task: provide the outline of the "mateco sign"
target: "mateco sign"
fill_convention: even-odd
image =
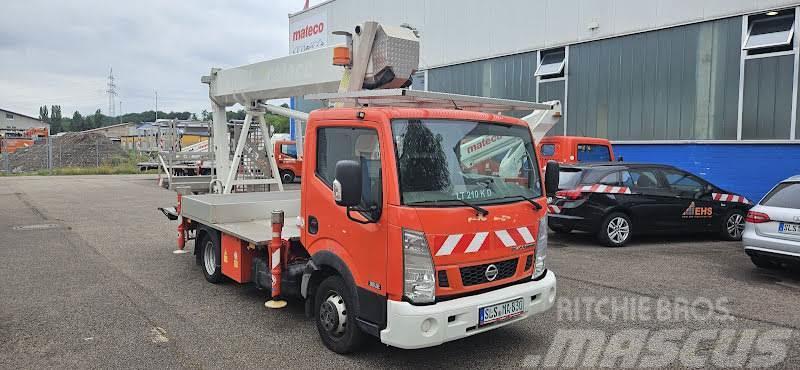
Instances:
[[[306,51],[323,47],[327,45],[328,36],[329,30],[327,29],[328,25],[326,13],[321,13],[303,19],[290,25],[290,54],[294,54],[301,53]]]

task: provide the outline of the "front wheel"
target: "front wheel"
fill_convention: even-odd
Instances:
[[[282,182],[286,184],[291,183],[293,182],[295,178],[295,174],[290,170],[281,170],[280,173]]]
[[[344,354],[357,350],[362,343],[364,335],[358,326],[353,308],[354,304],[354,298],[344,281],[338,276],[330,276],[323,281],[317,289],[315,300],[315,320],[318,331],[325,346],[336,353]]]
[[[628,216],[618,211],[607,216],[604,220],[598,233],[598,240],[604,245],[610,247],[620,247],[627,243],[630,238],[632,230],[631,226],[631,222]]]
[[[744,212],[740,210],[733,210],[727,214],[722,223],[722,229],[720,233],[723,240],[736,241],[741,240],[745,226],[745,219]]]

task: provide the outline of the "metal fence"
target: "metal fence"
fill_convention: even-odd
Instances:
[[[44,138],[30,146],[16,149],[12,154],[5,149],[0,156],[0,170],[9,173],[26,173],[63,168],[84,168],[108,166],[115,166],[127,163],[130,159],[129,153],[118,144],[104,137],[91,137],[78,140],[59,140],[59,138]]]

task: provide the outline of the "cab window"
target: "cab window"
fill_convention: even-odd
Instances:
[[[578,144],[577,149],[577,160],[580,162],[607,162],[611,161],[611,157],[609,149],[607,146],[598,144]]]
[[[285,155],[293,158],[297,158],[297,152],[296,145],[294,144],[282,144],[281,147],[281,153]]]
[[[543,144],[541,147],[540,152],[541,150],[541,155],[545,157],[550,157],[554,156],[555,152],[555,144]]]
[[[706,183],[695,176],[691,174],[681,171],[665,169],[662,172],[671,191],[682,197],[695,197],[701,194],[706,187]]]
[[[342,160],[353,160],[361,163],[362,177],[362,200],[359,208],[373,211],[374,218],[379,218],[380,210],[382,203],[382,182],[380,149],[377,131],[373,129],[361,128],[351,128],[329,127],[319,129],[317,137],[316,175],[331,189],[334,180],[336,163]]]

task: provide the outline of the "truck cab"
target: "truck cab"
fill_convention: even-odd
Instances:
[[[342,306],[327,303],[332,295],[343,298],[343,304],[351,307],[359,330],[379,337],[383,343],[403,348],[425,347],[485,331],[551,308],[555,297],[555,276],[544,267],[547,241],[546,204],[543,180],[536,165],[535,143],[524,120],[480,112],[410,108],[344,108],[314,111],[309,117],[304,148],[306,154],[303,170],[300,241],[311,257],[311,273],[305,274],[302,291],[316,314],[330,319],[327,323],[317,324],[324,341],[331,349],[348,347],[346,332],[337,332],[336,319],[341,319]],[[463,161],[474,148],[467,143],[501,138],[508,142],[508,151],[523,148],[518,156],[507,160],[516,162],[516,170],[492,174],[480,173]],[[341,276],[347,291],[319,294],[320,285],[331,273]]]
[[[292,183],[297,177],[301,175],[302,167],[302,160],[298,157],[297,143],[293,140],[277,140],[273,142],[274,154],[281,178],[284,183]]]
[[[548,161],[555,161],[562,164],[568,164],[592,162],[610,162],[615,160],[614,153],[610,142],[606,139],[590,137],[570,136],[547,136],[540,140],[538,147],[538,151],[540,155],[540,167],[543,168]]]

